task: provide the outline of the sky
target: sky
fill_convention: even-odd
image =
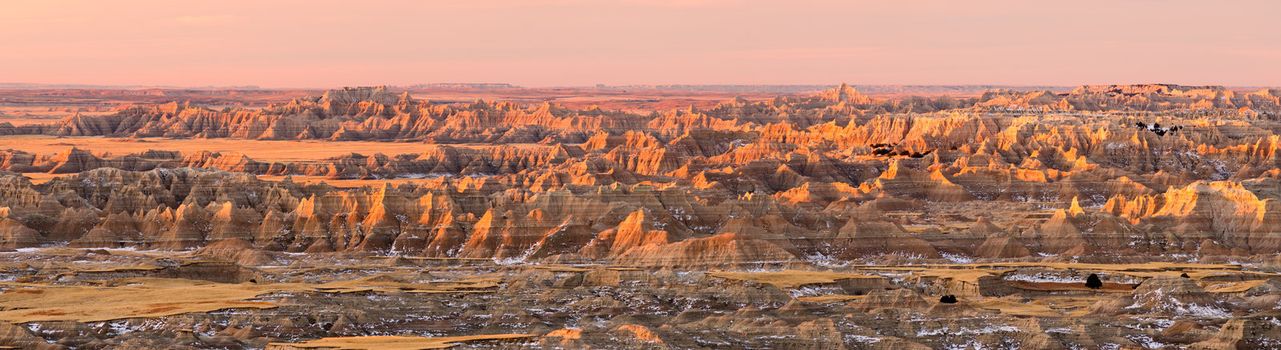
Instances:
[[[123,85],[308,87],[313,88],[358,85],[404,85],[441,82],[503,82],[526,86],[578,86],[600,84],[920,84],[1071,85],[1156,82],[1242,86],[1281,86],[1281,27],[1277,23],[1281,0],[1224,0],[946,1],[912,0],[876,1],[623,0],[403,1],[256,0],[120,1],[5,0],[0,5],[0,82]]]

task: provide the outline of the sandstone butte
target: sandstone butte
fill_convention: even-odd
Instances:
[[[1265,254],[1281,249],[1277,198],[1279,90],[1240,92],[1222,88],[1164,85],[1086,86],[1065,93],[994,91],[970,98],[932,97],[873,98],[844,85],[818,94],[759,100],[734,99],[708,109],[689,108],[642,113],[503,102],[437,104],[378,88],[348,88],[258,109],[212,109],[181,103],[131,106],[107,115],[75,115],[52,124],[0,125],[0,134],[23,137],[165,138],[416,142],[421,153],[344,155],[311,159],[256,160],[242,153],[159,149],[128,153],[70,147],[50,154],[24,151],[21,146],[0,152],[0,224],[0,247],[11,249],[64,243],[77,247],[134,247],[146,249],[191,249],[227,241],[269,255],[278,252],[377,252],[415,256],[614,263],[624,265],[691,266],[810,262],[817,256],[849,262],[954,256],[1011,259],[1045,256],[1106,261],[1134,255],[1177,253],[1222,256]],[[289,176],[364,182],[343,188],[291,180]],[[31,183],[23,174],[60,174],[44,183]]]
[[[0,348],[200,348],[345,349],[469,347],[922,349],[935,348],[1118,348],[1269,349],[1281,344],[1280,205],[1281,90],[1147,84],[1080,87],[1058,91],[994,90],[971,96],[873,96],[846,85],[814,93],[731,99],[715,104],[641,111],[577,104],[506,101],[437,102],[381,87],[348,88],[255,107],[220,107],[237,97],[222,93],[193,93],[198,102],[162,102],[171,91],[146,92],[136,103],[48,121],[0,122]],[[1096,289],[1081,283],[1092,273],[1103,277]]]

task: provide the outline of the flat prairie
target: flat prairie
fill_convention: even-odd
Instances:
[[[465,342],[492,340],[510,340],[534,337],[533,335],[525,334],[486,334],[482,335],[439,337],[391,336],[368,336],[324,338],[297,343],[273,343],[268,345],[267,349],[314,349],[359,350],[374,349],[397,350],[441,349],[453,347]]]
[[[39,135],[0,136],[0,149],[13,149],[39,154],[52,154],[65,151],[72,147],[87,150],[97,154],[121,155],[144,152],[150,150],[179,151],[185,154],[204,151],[241,153],[257,161],[300,162],[324,159],[352,153],[367,155],[378,153],[390,155],[421,153],[438,146],[416,142],[342,141],[343,142],[300,140],[254,140],[232,139],[173,139],[151,138],[144,139],[93,137],[64,137]],[[466,145],[450,145],[456,147],[470,147]]]
[[[825,284],[847,279],[880,278],[876,276],[851,273],[824,271],[811,271],[786,270],[770,272],[730,272],[720,271],[709,273],[712,277],[768,284],[781,288],[794,288],[811,284]]]

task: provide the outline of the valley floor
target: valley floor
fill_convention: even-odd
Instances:
[[[1278,275],[1232,264],[1166,263],[1108,264],[1017,262],[889,266],[857,265],[819,270],[790,265],[728,270],[659,269],[611,265],[499,264],[489,259],[445,259],[359,254],[276,254],[261,266],[243,266],[217,259],[222,252],[202,250],[180,252],[48,247],[1,253],[0,321],[6,321],[0,344],[22,348],[143,349],[165,348],[298,349],[318,347],[345,349],[418,349],[454,346],[465,348],[831,348],[870,349],[1008,348],[1067,349],[1182,347],[1212,349],[1246,347],[1267,348],[1281,341],[1280,313],[1272,309],[1281,297]],[[1099,290],[1084,287],[1086,274],[1100,275],[1105,284]],[[957,303],[940,303],[940,295],[955,295]]]

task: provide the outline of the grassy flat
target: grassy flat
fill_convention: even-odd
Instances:
[[[529,334],[491,334],[487,335],[479,335],[443,337],[389,336],[372,336],[324,338],[296,343],[270,343],[266,349],[323,349],[346,350],[405,350],[440,349],[452,347],[464,342],[490,340],[507,340],[529,338],[534,336]]]
[[[261,286],[249,284],[226,284],[180,279],[140,279],[134,283],[113,287],[11,285],[0,297],[4,310],[0,311],[0,320],[16,323],[43,321],[68,321],[91,322],[130,318],[147,318],[197,312],[206,312],[234,308],[272,308],[277,306],[268,302],[247,301],[265,292]]]
[[[779,288],[795,288],[805,285],[834,283],[839,280],[852,279],[878,279],[882,277],[862,274],[826,271],[783,270],[785,271],[757,272],[735,272],[719,271],[709,272],[710,276],[731,280],[746,281],[772,285]]]
[[[1001,298],[986,298],[973,302],[972,306],[982,309],[997,311],[1003,314],[1026,317],[1061,317],[1065,314],[1048,306],[1033,303],[1029,303]]]
[[[1105,282],[1101,288],[1097,289],[1088,288],[1082,283],[1037,282],[1017,281],[1006,281],[1007,284],[1013,287],[1025,290],[1050,292],[1067,291],[1100,292],[1125,293],[1129,293],[1133,291],[1135,285],[1130,284],[1110,283]]]
[[[1249,281],[1229,282],[1221,282],[1209,284],[1204,287],[1207,292],[1216,293],[1238,293],[1247,291],[1253,288],[1267,283],[1267,280],[1247,280]]]
[[[370,292],[383,293],[468,293],[487,292],[497,286],[497,280],[489,277],[477,277],[452,281],[425,283],[409,283],[376,276],[362,279],[315,284],[294,283],[242,284],[218,283],[188,279],[144,278],[124,279],[118,286],[62,286],[22,283],[10,283],[0,284],[7,288],[0,296],[0,321],[19,323],[42,321],[68,321],[91,322],[131,318],[147,318],[239,308],[263,309],[277,307],[275,303],[251,300],[260,295],[281,292],[311,292],[334,293]]]
[[[863,299],[866,296],[854,295],[833,294],[831,295],[809,296],[795,298],[798,300],[803,302],[820,303],[830,303],[852,301]]]
[[[368,155],[379,153],[387,155],[418,154],[436,149],[441,146],[416,142],[346,141],[340,142],[329,142],[313,140],[269,140],[206,138],[152,138],[142,139],[74,136],[66,137],[39,135],[15,135],[0,138],[0,149],[12,149],[46,155],[64,152],[72,147],[97,153],[108,152],[116,156],[153,150],[171,150],[191,154],[203,151],[241,153],[257,161],[283,162],[311,161],[357,153]],[[535,148],[550,146],[532,144],[508,144],[502,145],[460,144],[449,146],[454,148],[487,149],[502,147]]]

